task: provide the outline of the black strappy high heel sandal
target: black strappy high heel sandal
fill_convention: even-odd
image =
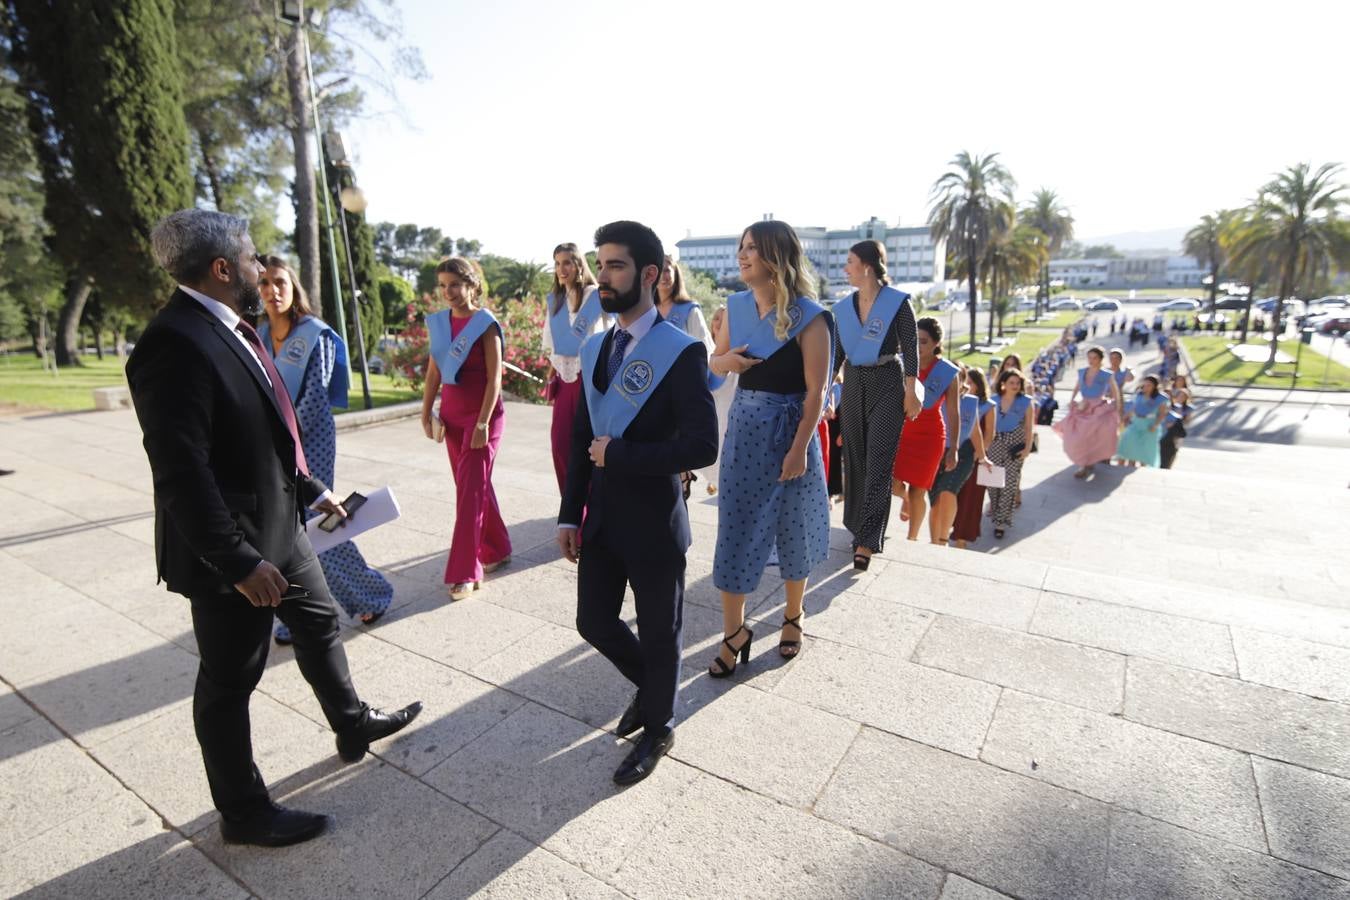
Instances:
[[[800,649],[802,644],[802,640],[784,640],[780,639],[779,646],[779,655],[785,659],[793,659],[800,653]],[[784,616],[784,625],[791,625],[797,628],[800,634],[805,635],[800,623],[802,612],[795,617],[789,618]]]
[[[753,631],[743,624],[730,638],[724,638],[722,644],[732,651],[733,661],[739,654],[739,662],[748,664],[753,636]],[[738,664],[734,662],[729,667],[719,655],[713,659],[713,666],[708,673],[711,678],[726,678],[735,672]],[[746,641],[738,648],[731,643],[731,639],[737,636],[742,630],[746,633]]]
[[[697,474],[691,471],[681,473],[682,490],[684,499],[687,501],[691,498],[692,486],[698,479]]]

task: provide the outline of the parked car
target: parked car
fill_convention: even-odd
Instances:
[[[385,372],[385,364],[382,358],[378,354],[367,358],[367,365],[369,373],[373,375],[383,375]]]
[[[1253,304],[1253,308],[1267,314],[1273,313],[1278,301],[1278,297],[1272,297],[1257,301]],[[1286,309],[1290,308],[1289,301],[1286,301]]]
[[[1239,296],[1230,295],[1218,299],[1216,303],[1216,309],[1227,310],[1242,310],[1247,308],[1247,298]]]
[[[1064,298],[1050,303],[1048,307],[1051,311],[1056,311],[1073,310],[1077,311],[1083,309],[1083,303],[1077,299],[1071,298]]]
[[[1037,300],[1034,298],[1022,298],[1016,304],[1017,308],[1023,310],[1036,308],[1037,304]]]
[[[1318,332],[1322,334],[1333,335],[1341,335],[1350,333],[1350,316],[1341,315],[1339,316],[1329,316],[1321,320],[1316,327]]]
[[[1158,312],[1192,312],[1200,308],[1200,302],[1193,299],[1181,298],[1177,298],[1158,305],[1155,310]]]
[[[1117,312],[1121,310],[1122,306],[1120,302],[1116,300],[1107,298],[1099,298],[1088,303],[1085,308],[1089,311],[1100,312],[1100,311]]]
[[[1311,301],[1310,306],[1320,307],[1326,309],[1330,308],[1343,309],[1350,308],[1350,297],[1342,296],[1327,296]]]

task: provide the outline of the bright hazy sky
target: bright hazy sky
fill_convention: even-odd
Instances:
[[[1247,201],[1275,170],[1298,161],[1350,161],[1350,125],[1342,94],[1350,5],[1343,0],[1067,2],[737,2],[510,2],[506,0],[397,0],[407,41],[419,47],[431,78],[397,85],[401,111],[351,124],[345,134],[374,220],[411,221],[482,241],[487,251],[546,262],[554,244],[570,239],[588,247],[596,225],[622,217],[648,222],[670,246],[686,235],[733,233],[768,212],[793,224],[850,227],[872,215],[909,225],[925,222],[929,188],[957,151],[997,152],[1017,180],[1019,203],[1041,185],[1059,191],[1084,237],[1191,225],[1201,214]],[[370,106],[391,109],[390,100],[372,95]]]

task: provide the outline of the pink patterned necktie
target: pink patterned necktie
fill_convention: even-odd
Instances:
[[[259,335],[253,327],[241,319],[237,327],[238,331],[250,344],[269,379],[278,405],[294,443],[296,467],[302,475],[309,476],[309,471],[299,436],[296,416],[291,399],[267,349],[263,346]]]

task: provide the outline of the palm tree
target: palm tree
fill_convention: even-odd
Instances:
[[[997,152],[980,157],[961,150],[952,161],[948,170],[934,184],[931,191],[933,203],[929,216],[930,231],[934,241],[945,241],[955,262],[965,270],[969,289],[970,347],[974,348],[976,337],[977,286],[980,282],[980,265],[993,235],[999,231],[1010,229],[1014,216],[1012,193],[1015,183],[1007,169],[997,161]]]
[[[1270,285],[1275,278],[1275,267],[1271,258],[1255,253],[1239,254],[1236,249],[1243,234],[1251,225],[1251,208],[1232,212],[1221,232],[1220,242],[1228,259],[1231,273],[1248,285],[1247,301],[1242,319],[1239,343],[1247,343],[1252,314],[1252,306],[1259,293],[1259,288]],[[1272,327],[1278,327],[1278,321]]]
[[[1347,202],[1345,185],[1338,181],[1344,169],[1338,164],[1324,164],[1314,171],[1309,163],[1299,163],[1277,174],[1263,188],[1244,216],[1244,222],[1234,235],[1233,254],[1243,267],[1259,267],[1263,261],[1268,261],[1279,290],[1272,320],[1274,324],[1267,367],[1274,365],[1278,349],[1279,327],[1285,301],[1293,295],[1294,289],[1336,266],[1350,266],[1350,223],[1340,217],[1342,206]]]
[[[1223,238],[1225,230],[1233,218],[1232,210],[1219,210],[1216,214],[1203,216],[1200,222],[1189,230],[1183,238],[1183,253],[1194,258],[1202,265],[1210,269],[1209,280],[1210,301],[1209,310],[1211,316],[1215,311],[1220,274],[1220,270],[1227,262]]]
[[[1012,307],[1011,294],[1016,286],[1039,278],[1048,259],[1048,247],[1043,231],[1023,222],[1012,228],[999,231],[990,243],[984,261],[984,267],[989,275],[991,291],[990,341],[993,335],[993,319],[997,316],[999,336],[1003,335],[1003,320]]]
[[[1039,231],[1046,252],[1044,261],[1038,273],[1038,288],[1035,313],[1036,317],[1040,316],[1042,299],[1048,305],[1050,293],[1048,261],[1063,249],[1063,245],[1074,238],[1074,221],[1072,216],[1062,204],[1056,192],[1045,187],[1035,191],[1031,202],[1020,214],[1021,222]]]

